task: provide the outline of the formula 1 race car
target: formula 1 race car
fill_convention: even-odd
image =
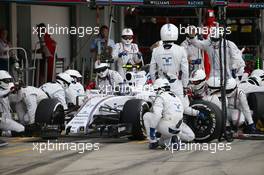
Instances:
[[[63,129],[65,129],[67,135],[88,135],[98,131],[102,135],[106,132],[108,136],[115,137],[124,137],[140,140],[145,138],[143,115],[150,110],[156,94],[152,91],[146,91],[132,95],[112,95],[92,94],[88,94],[80,108],[74,113],[74,117],[65,125],[65,116],[62,105],[55,99],[44,99],[39,105],[36,112],[36,122],[40,129],[40,136],[44,138],[55,138],[59,136]],[[185,115],[184,120],[191,128],[194,132],[196,137],[194,141],[201,142],[208,142],[217,139],[221,136],[224,123],[221,110],[214,104],[210,102],[201,100],[192,101],[190,106],[205,113],[208,116],[206,120],[202,120],[195,117]],[[248,95],[248,99],[250,107],[253,112],[253,117],[255,122],[260,121],[264,124],[264,115],[263,106],[264,92],[259,92],[257,93],[252,93]]]
[[[140,140],[145,138],[143,114],[151,110],[153,101],[156,95],[151,86],[146,84],[147,80],[146,72],[142,71],[128,71],[126,74],[126,83],[117,90],[114,88],[112,94],[101,94],[95,90],[90,91],[85,97],[82,104],[78,110],[74,111],[74,115],[70,118],[69,122],[65,123],[65,116],[69,115],[64,113],[63,108],[59,102],[55,99],[44,99],[39,105],[36,112],[36,123],[40,129],[40,136],[47,138],[60,136],[60,133],[65,129],[67,135],[87,135],[98,132],[102,135],[106,133],[108,136],[117,137],[126,137]],[[191,128],[194,132],[196,137],[195,140],[198,142],[208,142],[218,138],[222,135],[222,131],[225,123],[223,119],[221,110],[214,104],[208,101],[196,100],[191,102],[191,107],[200,111],[207,115],[206,120],[202,120],[191,116],[184,116],[184,120]],[[262,91],[258,93],[253,93],[248,96],[250,106],[253,111],[254,121],[261,120],[264,122],[263,117],[264,112],[262,107],[264,94]]]

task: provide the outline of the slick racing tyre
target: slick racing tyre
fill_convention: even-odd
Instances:
[[[140,140],[145,139],[144,131],[144,127],[143,116],[146,112],[149,112],[149,105],[145,101],[138,99],[133,99],[127,101],[124,106],[123,109],[121,117],[121,122],[124,123],[132,124],[132,137],[129,137],[129,139],[136,140]]]
[[[207,115],[205,120],[198,119],[197,117],[189,116],[185,116],[184,120],[188,126],[192,129],[195,135],[195,141],[200,142],[209,142],[215,139],[219,138],[222,132],[223,121],[221,111],[218,106],[212,103],[207,101],[197,100],[198,101],[193,101],[190,106],[195,109],[200,111]]]
[[[63,107],[60,102],[56,99],[43,99],[38,105],[35,116],[35,121],[38,126],[40,126],[41,132],[41,137],[44,138],[55,138],[59,136],[62,130],[64,123],[64,111]]]
[[[247,100],[248,98],[248,103],[250,108],[253,112],[253,118],[256,124],[259,119],[263,124],[264,122],[264,92],[254,92],[256,93],[251,93],[249,94]]]

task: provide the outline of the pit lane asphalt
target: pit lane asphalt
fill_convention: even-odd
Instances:
[[[76,151],[44,151],[41,153],[34,149],[33,143],[43,143],[47,142],[38,138],[30,137],[13,137],[9,138],[5,137],[0,137],[0,139],[8,141],[9,145],[0,149],[0,175],[20,174],[27,175],[44,175],[48,174],[67,175],[89,175],[132,174],[144,175],[151,174],[174,175],[178,174],[185,175],[195,175],[199,174],[214,175],[264,175],[264,140],[235,140],[231,145],[231,150],[227,151],[216,151],[216,152],[208,150],[202,151],[186,150],[182,150],[178,152],[174,152],[162,149],[156,150],[147,150],[147,141],[129,141],[125,139],[76,137],[63,137],[57,140],[49,141],[52,143],[60,143],[64,142],[71,143],[100,143],[99,150],[87,151],[80,153]]]

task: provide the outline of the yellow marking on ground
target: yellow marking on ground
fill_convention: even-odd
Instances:
[[[32,148],[26,148],[22,149],[18,149],[7,151],[9,150],[3,149],[5,150],[0,150],[0,155],[9,155],[23,152],[30,151],[31,150],[32,152]]]
[[[16,138],[12,140],[8,141],[9,142],[13,143],[18,142],[28,141],[32,141],[36,139],[36,137],[19,137],[17,138]]]
[[[132,143],[143,144],[148,143],[148,140],[144,140],[142,141],[134,141],[129,143]]]

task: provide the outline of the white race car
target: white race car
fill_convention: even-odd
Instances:
[[[42,137],[58,137],[63,129],[65,128],[67,135],[87,135],[96,132],[102,134],[106,133],[110,136],[119,137],[124,136],[135,139],[144,139],[145,137],[143,117],[144,113],[150,111],[154,99],[156,95],[151,86],[146,84],[147,80],[147,74],[143,71],[131,71],[126,73],[126,83],[111,94],[101,94],[96,91],[91,91],[88,93],[79,109],[75,112],[73,118],[65,125],[65,116],[63,112],[61,104],[55,99],[44,99],[39,105],[36,114],[36,122],[41,129]],[[207,120],[203,121],[199,120],[197,117],[185,116],[185,121],[193,130],[196,136],[196,141],[203,142],[207,142],[218,138],[222,133],[223,123],[221,111],[217,106],[209,102],[203,101],[192,101],[191,106],[198,110],[202,111],[208,115]]]

